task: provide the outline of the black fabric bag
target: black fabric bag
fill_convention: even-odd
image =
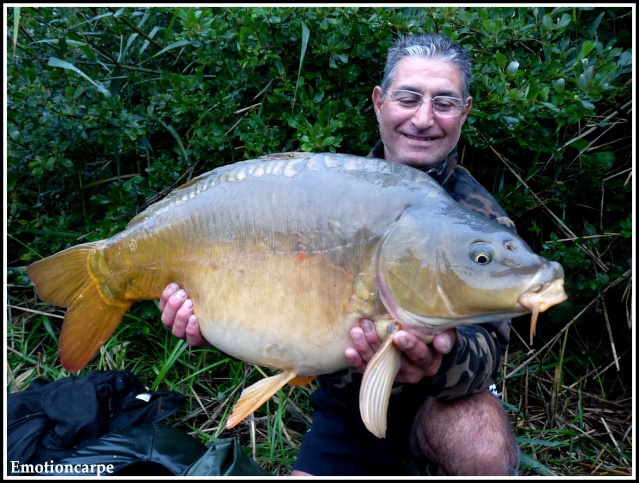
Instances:
[[[135,375],[127,371],[94,371],[82,376],[72,376],[52,382],[41,379],[35,379],[25,391],[7,395],[7,475],[70,476],[269,476],[255,461],[246,454],[235,439],[217,439],[206,446],[184,432],[170,426],[156,424],[176,412],[184,403],[185,399],[181,394],[169,391],[148,392],[144,389]]]
[[[142,425],[131,428],[115,431],[70,452],[68,456],[44,468],[38,476],[196,476],[269,476],[258,464],[245,453],[234,438],[218,439],[213,441],[206,446],[182,431],[166,425]]]
[[[235,438],[226,438],[212,441],[211,443],[207,444],[208,448],[207,452],[181,474],[184,476],[272,476],[265,471],[251,458],[247,455],[239,444]]]
[[[166,391],[147,392],[134,374],[127,371],[93,371],[81,376],[72,376],[54,381],[35,379],[25,391],[7,394],[7,474],[21,474],[12,470],[16,463],[40,464],[62,459],[77,446],[117,430],[143,424],[153,424],[162,421],[177,411],[185,402],[184,396],[176,392]]]
[[[145,424],[115,431],[70,451],[65,458],[45,467],[37,475],[44,476],[174,476],[181,474],[200,457],[206,453],[206,446],[184,432],[168,425],[149,425]]]

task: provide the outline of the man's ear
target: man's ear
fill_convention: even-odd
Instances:
[[[382,90],[380,86],[376,86],[373,90],[372,95],[372,99],[375,111],[378,116],[379,116],[383,102],[383,94]]]

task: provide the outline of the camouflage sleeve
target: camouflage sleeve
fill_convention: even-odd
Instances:
[[[499,373],[509,342],[511,322],[507,321],[489,323],[458,328],[456,342],[452,349],[443,359],[441,368],[437,375],[426,379],[421,382],[429,394],[441,399],[451,399],[479,392],[485,389],[494,382]]]

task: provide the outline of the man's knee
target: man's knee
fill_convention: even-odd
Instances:
[[[424,458],[437,465],[443,474],[460,475],[516,475],[519,462],[518,449],[504,409],[500,401],[488,391],[450,401],[438,401],[430,397],[416,415],[411,436],[411,448],[417,457]]]

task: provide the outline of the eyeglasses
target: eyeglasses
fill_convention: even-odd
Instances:
[[[460,114],[467,105],[461,99],[447,96],[436,96],[432,98],[426,97],[419,93],[407,90],[394,90],[390,96],[392,101],[396,103],[401,109],[409,111],[416,111],[422,104],[424,100],[430,100],[435,114],[444,117],[454,117]]]

